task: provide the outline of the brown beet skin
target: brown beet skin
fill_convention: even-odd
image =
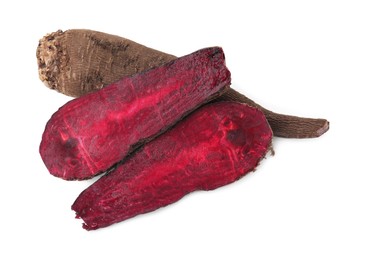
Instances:
[[[77,180],[87,179],[105,171],[125,157],[137,147],[153,138],[167,129],[196,108],[221,94],[230,84],[230,73],[225,64],[224,52],[218,47],[213,47],[200,50],[191,54],[175,60],[164,65],[130,77],[125,78],[98,91],[70,101],[58,110],[50,119],[43,134],[40,146],[40,154],[49,172],[55,176],[68,180]]]
[[[108,226],[143,213],[149,212],[177,201],[185,195],[196,190],[211,190],[233,182],[255,168],[270,148],[272,136],[272,132],[263,113],[259,109],[235,102],[217,102],[205,106],[197,110],[170,130],[148,143],[113,171],[102,177],[92,185],[81,193],[72,206],[77,216],[84,220],[84,229],[92,230]]]

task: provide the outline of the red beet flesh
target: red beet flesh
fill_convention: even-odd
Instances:
[[[72,206],[77,216],[82,218],[85,222],[83,227],[88,230],[92,230],[108,226],[140,214],[152,211],[177,201],[185,195],[196,190],[211,190],[235,181],[256,167],[271,146],[272,132],[263,113],[257,109],[243,104],[232,102],[217,102],[198,109],[167,132],[148,143],[108,174],[102,177],[92,185],[81,193]]]
[[[56,112],[47,123],[40,146],[40,153],[43,160],[50,173],[67,180],[82,179],[87,179],[105,171],[125,157],[137,147],[163,132],[197,107],[221,94],[230,84],[230,73],[225,65],[224,52],[218,47],[203,49],[151,70],[125,78],[98,91],[70,101]]]

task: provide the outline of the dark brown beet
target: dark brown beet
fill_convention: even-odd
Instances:
[[[84,220],[84,229],[91,230],[105,227],[143,213],[149,212],[177,201],[185,195],[196,190],[211,190],[233,182],[255,168],[271,146],[272,132],[264,115],[259,109],[235,102],[217,102],[205,106],[197,110],[170,130],[148,143],[113,171],[102,177],[92,185],[81,193],[72,206],[77,215]]]
[[[40,146],[40,153],[45,164],[51,174],[69,180],[90,178],[105,171],[118,162],[136,148],[164,131],[197,107],[221,94],[230,84],[230,73],[225,65],[224,53],[220,47],[213,47],[204,49],[183,57],[151,70],[125,78],[98,91],[73,100],[62,107],[51,117],[44,132]]]
[[[40,79],[49,87],[67,95],[77,97],[99,89],[113,82],[118,80],[124,75],[128,75],[161,65],[176,58],[175,56],[152,49],[125,38],[100,32],[89,30],[71,29],[64,32],[60,30],[54,33],[48,34],[40,40],[37,50],[37,56]],[[275,136],[290,138],[312,138],[320,136],[329,130],[329,122],[324,119],[304,118],[276,113],[264,108],[244,95],[231,88],[218,99],[220,100],[241,102],[261,109],[265,114]]]

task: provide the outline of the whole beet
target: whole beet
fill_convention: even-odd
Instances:
[[[46,35],[40,40],[36,53],[40,79],[49,87],[69,96],[78,97],[102,88],[118,80],[124,76],[128,76],[163,64],[178,58],[172,55],[148,47],[128,39],[119,36],[91,30],[79,29],[72,29],[64,31],[59,30]],[[329,122],[324,119],[299,117],[272,112],[235,90],[230,88],[222,95],[220,100],[235,101],[251,105],[262,110],[266,116],[275,136],[290,138],[312,138],[320,136],[329,130]]]

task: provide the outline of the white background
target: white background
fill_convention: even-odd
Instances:
[[[102,1],[76,1],[2,1],[0,5],[1,124],[0,237],[0,259],[337,259],[366,259],[366,216],[365,115],[366,57],[366,14],[365,1],[310,0],[306,1],[197,1]],[[209,192],[194,192],[175,204],[101,230],[88,232],[81,228],[82,220],[76,220],[70,206],[81,191],[94,181],[67,182],[49,175],[39,155],[38,148],[44,127],[50,116],[70,98],[46,88],[38,78],[35,53],[38,41],[44,34],[66,28],[87,28],[120,35],[151,47],[180,56],[204,47],[218,45],[224,48],[228,66],[232,73],[232,86],[264,106],[275,111],[303,116],[327,118],[330,122],[330,131],[320,138],[304,140],[274,139],[275,156],[269,157],[252,173],[234,184]]]

